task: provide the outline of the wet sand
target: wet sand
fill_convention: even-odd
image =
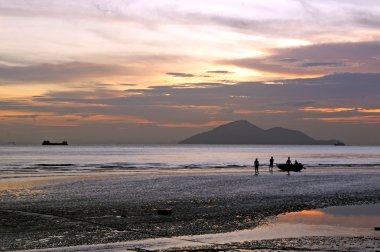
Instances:
[[[288,250],[339,251],[378,251],[380,248],[380,233],[373,228],[373,224],[380,223],[380,204],[372,204],[370,205],[363,205],[332,207],[322,209],[310,210],[306,210],[279,215],[275,218],[269,219],[267,224],[251,229],[233,231],[234,232],[164,238],[147,239],[135,241],[131,241],[108,244],[88,245],[66,247],[62,248],[41,250],[40,251],[72,252],[97,251],[107,252],[126,251],[213,251],[217,250],[224,251],[267,250],[271,251]]]
[[[157,171],[77,174],[53,179],[46,177],[42,179],[34,178],[31,183],[26,176],[17,179],[18,186],[7,188],[8,179],[1,179],[0,206],[0,251],[28,249],[37,249],[90,244],[102,244],[123,241],[176,236],[227,232],[255,227],[265,222],[268,217],[291,211],[320,208],[328,206],[373,203],[380,203],[380,170],[372,170],[368,172],[350,171],[352,172],[324,174],[308,171],[287,176],[280,172],[271,173],[263,172],[257,177],[248,169],[227,169],[229,170]],[[161,216],[156,214],[156,210],[169,208],[173,211],[171,216]]]

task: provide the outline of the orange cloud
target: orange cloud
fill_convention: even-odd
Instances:
[[[77,126],[88,123],[95,123],[93,122],[110,124],[119,123],[149,124],[153,124],[154,122],[144,118],[136,116],[124,115],[94,115],[72,114],[58,115],[60,114],[42,112],[22,111],[12,111],[0,110],[0,123],[4,123],[13,124],[13,123],[28,124],[43,126]]]
[[[25,82],[30,83],[54,83],[73,82],[97,79],[109,79],[110,77],[121,76],[126,76],[131,70],[119,65],[98,63],[80,62],[73,61],[71,62],[38,64],[23,66],[8,66],[0,65],[0,80],[12,83],[21,83]]]
[[[40,102],[34,102],[33,105],[37,105],[43,107],[49,107],[68,108],[102,108],[111,107],[111,105],[107,104],[96,103],[92,103],[68,102],[52,102],[48,103]]]
[[[23,111],[0,111],[0,123],[13,124],[19,123],[20,124],[26,124],[42,126],[75,126],[79,125],[79,121],[81,117],[78,115],[58,115],[54,113],[37,112]]]
[[[373,109],[369,109],[359,108],[357,111],[361,113],[380,113],[380,108]]]
[[[346,112],[353,111],[356,109],[354,108],[339,108],[341,107],[333,108],[321,108],[309,107],[305,107],[300,109],[302,111],[311,112],[328,113]]]
[[[233,112],[234,114],[243,115],[249,115],[257,113],[272,114],[286,113],[288,111],[278,110],[247,110],[241,109],[243,110],[236,110]]]
[[[44,112],[25,111],[9,110],[0,110],[0,118],[9,118],[26,117],[30,117],[45,116],[49,116],[54,115],[54,113]]]
[[[221,125],[229,122],[231,121],[209,121],[211,122],[203,123],[174,123],[162,124],[158,124],[158,126],[172,128],[203,128],[220,126]]]
[[[348,108],[340,107],[332,108],[334,107],[326,108],[307,107],[303,107],[305,108],[301,108],[300,111],[312,112],[325,113],[333,113],[346,112],[355,111],[361,113],[380,113],[380,108],[369,109],[365,108]]]
[[[303,118],[303,120],[313,120],[331,122],[340,123],[359,124],[380,124],[380,116],[352,116],[350,117],[333,117],[313,118]]]
[[[221,106],[205,105],[170,105],[166,106],[163,106],[167,108],[171,108],[183,110],[195,110],[204,112],[205,114],[212,115],[220,114],[222,109],[225,108]]]
[[[112,123],[126,123],[145,124],[150,124],[154,123],[154,122],[144,118],[135,116],[125,115],[118,116],[108,115],[91,115],[84,118],[83,121],[87,123],[88,122],[93,122]]]

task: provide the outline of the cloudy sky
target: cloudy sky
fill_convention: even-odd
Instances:
[[[336,138],[351,144],[380,144],[380,18],[380,4],[378,0],[321,0],[317,1],[299,0],[180,0],[0,0],[0,143],[13,142],[38,144],[42,139],[67,140],[74,143],[172,143],[191,135],[233,120],[246,119],[263,128],[280,126],[301,130],[315,138],[322,139]]]

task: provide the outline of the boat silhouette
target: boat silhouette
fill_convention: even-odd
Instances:
[[[292,171],[295,172],[299,172],[303,169],[305,169],[304,165],[300,163],[296,164],[277,164],[277,166],[280,170],[288,172]]]
[[[44,140],[42,143],[42,145],[49,145],[58,146],[56,145],[60,146],[59,145],[63,146],[67,146],[68,144],[68,142],[67,141],[57,142],[51,142],[47,140]]]
[[[342,142],[337,142],[333,145],[336,146],[344,146],[346,145]]]

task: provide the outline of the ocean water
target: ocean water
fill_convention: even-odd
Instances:
[[[349,169],[380,168],[380,146],[290,146],[246,145],[105,145],[83,146],[0,146],[0,172],[39,172],[48,171],[52,172],[99,171],[157,169],[235,168],[252,166],[254,159],[258,158],[261,166],[267,166],[272,155],[276,164],[285,162],[289,155],[293,161],[297,160],[309,168],[336,169],[344,168]]]

